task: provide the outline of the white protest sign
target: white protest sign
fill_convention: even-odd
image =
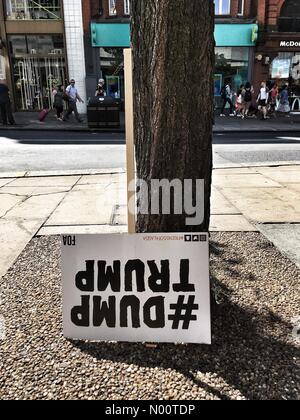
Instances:
[[[184,234],[89,235],[82,235],[62,238],[63,280],[63,302],[64,334],[67,338],[98,341],[153,342],[177,342],[211,344],[209,265],[209,240],[207,234]]]

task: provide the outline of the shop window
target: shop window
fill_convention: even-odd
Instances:
[[[7,19],[12,20],[44,20],[61,19],[61,0],[6,0],[6,15]]]
[[[215,14],[218,15],[230,15],[230,0],[215,0]]]
[[[279,30],[281,32],[300,32],[300,4],[299,0],[286,0],[282,7],[280,15],[278,22]]]
[[[105,88],[107,96],[119,99],[124,100],[124,61],[123,48],[100,48],[101,76],[106,80]]]
[[[280,52],[276,58],[272,62],[270,69],[270,79],[276,81],[281,86],[287,84],[289,85],[291,96],[300,96],[300,53],[286,52]]]
[[[65,51],[63,37],[59,35],[27,35],[29,36],[22,35],[13,35],[8,37],[10,49],[11,56],[16,57],[21,57],[25,55],[63,55]]]
[[[237,91],[241,85],[247,83],[249,78],[249,53],[250,49],[246,47],[216,47],[215,52],[215,75],[214,92],[216,99],[216,104],[218,104],[218,97],[220,101],[221,88],[225,83],[230,83],[234,91]]]
[[[116,0],[108,0],[109,4],[109,15],[111,16],[115,16],[117,15]]]
[[[45,107],[50,108],[53,104],[53,96],[52,94],[53,88],[59,85],[66,85],[67,80],[63,37],[58,35],[53,36],[49,35],[24,36],[20,35],[14,35],[8,37],[9,46],[11,61],[13,65],[13,74],[16,105],[18,110],[39,110]]]
[[[28,53],[27,43],[25,35],[12,35],[14,36],[9,36],[8,41],[9,41],[10,51],[11,55],[15,57],[21,57]]]

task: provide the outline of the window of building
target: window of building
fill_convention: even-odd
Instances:
[[[124,14],[126,15],[130,15],[130,0],[124,0]]]
[[[225,84],[230,83],[234,91],[237,91],[241,85],[246,83],[249,79],[249,71],[250,49],[246,47],[216,47],[215,52],[215,86],[214,91],[216,97],[220,97],[221,91],[221,87]]]
[[[286,0],[282,7],[280,15],[278,22],[280,32],[299,32],[300,30],[300,4],[299,0]]]
[[[281,86],[288,84],[290,88],[292,96],[300,97],[300,52],[279,52],[277,57],[272,61],[270,68],[270,78],[275,81]],[[297,102],[298,107],[300,110],[300,103]]]
[[[109,14],[110,16],[114,16],[117,15],[116,0],[109,0]]]
[[[8,39],[9,43],[10,51],[11,56],[16,57],[21,57],[25,55],[31,55],[29,56],[40,55],[61,55],[65,54],[63,37],[60,35],[11,35]]]
[[[39,110],[52,107],[53,103],[53,97],[52,92],[54,87],[61,85],[66,86],[67,81],[67,77],[63,36],[57,35],[27,35],[13,35],[8,37],[9,50],[11,60],[13,67],[13,76],[16,104],[17,110]]]
[[[230,15],[230,0],[215,0],[215,14],[218,15]]]
[[[57,19],[61,19],[61,0],[6,0],[6,15],[7,19],[12,20],[36,20],[43,19],[47,20]]]
[[[238,3],[238,14],[239,16],[243,16],[244,14],[244,0],[239,0]]]

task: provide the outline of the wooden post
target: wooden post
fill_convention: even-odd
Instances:
[[[135,191],[129,191],[129,184],[135,180],[135,163],[134,140],[133,100],[133,80],[132,73],[133,75],[132,58],[132,49],[124,49],[124,61],[125,83],[125,113],[126,135],[126,145],[127,167],[127,199],[128,203],[135,199]],[[136,219],[135,215],[130,212],[128,206],[128,233],[132,234],[136,232]]]

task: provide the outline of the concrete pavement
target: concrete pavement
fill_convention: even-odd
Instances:
[[[126,174],[123,169],[84,174],[75,174],[48,176],[21,173],[0,175],[0,275],[4,275],[33,236],[42,235],[93,233],[119,233],[127,231],[126,186]],[[290,229],[300,225],[300,166],[296,165],[278,167],[259,167],[215,169],[213,175],[211,231],[263,231],[262,226],[275,224],[282,227],[281,234],[286,225]],[[293,249],[293,261],[300,263],[300,250],[289,243],[289,247]]]

